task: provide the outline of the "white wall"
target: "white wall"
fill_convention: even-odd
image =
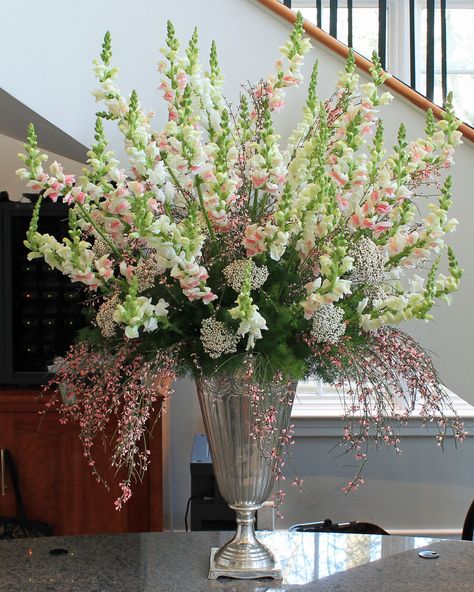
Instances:
[[[472,466],[474,439],[469,439],[456,450],[452,439],[448,440],[444,452],[437,447],[433,435],[420,436],[421,429],[405,430],[401,443],[402,454],[397,455],[390,449],[371,450],[364,471],[365,483],[355,492],[346,495],[341,488],[354,475],[355,469],[351,455],[342,456],[335,436],[324,436],[324,430],[314,424],[305,430],[302,424],[311,424],[296,420],[296,433],[309,435],[297,437],[293,453],[293,463],[296,474],[304,480],[304,492],[300,493],[294,487],[286,486],[287,498],[282,509],[284,516],[280,527],[286,528],[296,523],[329,518],[335,521],[361,520],[378,524],[390,532],[404,530],[415,532],[461,530],[465,515],[474,495],[474,472]],[[329,432],[334,433],[335,422],[331,422],[332,428]],[[474,424],[470,421],[471,434]]]
[[[248,0],[177,0],[173,2],[137,0],[132,4],[124,0],[107,1],[83,0],[78,7],[60,0],[10,2],[8,14],[4,14],[0,50],[2,55],[15,56],[0,63],[0,84],[7,91],[85,145],[90,144],[96,106],[89,93],[95,84],[89,63],[98,55],[104,31],[111,30],[114,47],[114,62],[121,67],[120,85],[125,93],[136,87],[145,107],[157,110],[159,121],[163,118],[163,105],[156,90],[158,83],[155,65],[159,58],[158,50],[164,41],[166,17],[174,22],[181,40],[189,37],[195,24],[199,26],[203,53],[214,37],[219,48],[222,68],[227,77],[226,94],[235,103],[241,81],[256,80],[272,70],[279,46],[285,41],[289,26]],[[407,446],[401,458],[393,459],[386,454],[378,456],[367,469],[368,485],[355,496],[343,497],[338,490],[348,474],[341,472],[341,461],[329,462],[326,452],[331,443],[312,437],[297,439],[295,463],[313,497],[295,499],[295,493],[288,494],[287,523],[329,515],[336,518],[372,518],[390,527],[430,528],[434,520],[440,528],[456,528],[474,492],[472,469],[472,445],[469,441],[458,452],[441,455],[431,442],[427,448],[422,438]],[[465,271],[462,287],[451,309],[442,304],[436,312],[436,323],[414,325],[410,330],[432,351],[441,376],[453,391],[474,404],[474,375],[472,331],[474,326],[474,267],[471,254],[471,223],[474,211],[472,192],[473,145],[467,142],[458,150],[454,172],[454,213],[461,223],[453,242]],[[167,477],[167,521],[169,526],[183,528],[184,507],[189,493],[189,462],[193,433],[201,428],[195,395],[189,382],[179,382],[168,416],[170,424],[170,472]],[[390,144],[394,140],[399,122],[406,122],[409,137],[417,137],[423,130],[423,117],[418,109],[398,97],[385,111],[385,125]],[[316,46],[306,64],[306,74],[314,58],[320,61],[320,96],[327,97],[332,92],[337,71],[342,68],[342,61],[323,47]],[[301,90],[290,93],[286,110],[279,118],[278,127],[285,135],[298,117],[305,93]],[[114,147],[120,147],[116,133],[110,136]]]

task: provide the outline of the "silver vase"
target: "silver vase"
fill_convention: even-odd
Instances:
[[[233,539],[221,547],[211,550],[209,579],[215,579],[220,576],[248,579],[262,577],[282,578],[281,572],[271,551],[256,538],[254,525],[256,512],[270,496],[274,482],[275,452],[281,452],[281,433],[289,424],[296,383],[278,382],[265,387],[259,394],[254,391],[255,384],[243,368],[232,374],[220,373],[208,378],[196,379],[197,389],[214,469],[220,491],[230,507],[236,512],[237,529]],[[271,429],[262,431],[262,419],[269,411],[272,417]]]

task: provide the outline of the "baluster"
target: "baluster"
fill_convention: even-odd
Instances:
[[[416,90],[416,48],[415,7],[415,0],[410,0],[409,8],[410,24],[410,83],[412,88]]]
[[[337,28],[338,6],[338,0],[330,0],[330,30],[329,32],[332,37],[337,38]]]
[[[348,45],[349,47],[353,47],[353,0],[347,0],[348,16]]]
[[[442,99],[443,105],[445,104],[447,95],[447,41],[446,18],[446,0],[440,0],[441,33],[441,67],[442,89]]]
[[[427,0],[427,42],[426,65],[426,97],[431,101],[433,101],[434,95],[434,33],[435,11],[435,0]]]
[[[382,68],[386,70],[386,47],[387,25],[387,4],[386,0],[379,0],[378,4],[379,10],[379,22],[378,45],[378,52]]]
[[[322,0],[316,0],[317,18],[317,26],[320,28],[322,28]]]

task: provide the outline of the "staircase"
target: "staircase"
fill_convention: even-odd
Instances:
[[[58,127],[18,100],[1,88],[0,89],[0,134],[24,142],[27,127],[30,122],[34,124],[38,134],[41,138],[41,145],[44,149],[61,155],[77,162],[85,162],[87,157],[87,148],[80,142],[75,139]]]
[[[375,50],[381,59],[382,66],[394,76],[439,106],[443,106],[448,92],[453,92],[455,105],[459,118],[472,126],[474,122],[474,43],[471,36],[474,26],[474,3],[470,0],[280,0],[285,7],[301,11],[307,20],[368,59]]]

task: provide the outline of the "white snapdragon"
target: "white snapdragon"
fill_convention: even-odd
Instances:
[[[305,288],[307,293],[306,297],[300,304],[304,310],[304,317],[308,319],[312,318],[317,310],[324,306],[338,301],[342,299],[347,295],[351,294],[351,281],[340,277],[352,269],[353,262],[353,258],[349,256],[344,256],[337,262],[327,255],[320,257],[319,262],[321,275],[314,280],[306,284]]]
[[[29,260],[42,257],[49,266],[53,269],[57,269],[67,276],[74,282],[79,282],[87,286],[92,290],[95,290],[104,283],[105,275],[108,279],[112,276],[105,268],[105,258],[97,264],[101,269],[103,276],[97,269],[95,255],[87,241],[77,241],[59,242],[52,235],[36,233],[33,239],[33,243],[27,241],[27,246],[32,250],[28,255]]]
[[[239,319],[240,323],[237,332],[238,335],[243,336],[248,335],[246,350],[251,350],[255,345],[255,339],[262,339],[262,330],[267,330],[266,320],[259,312],[258,307],[253,303],[253,299],[250,295],[251,287],[251,267],[248,265],[242,289],[236,301],[237,306],[229,310],[230,316],[234,319]]]
[[[257,305],[251,304],[245,311],[238,307],[229,310],[229,312],[234,319],[240,319],[240,323],[237,332],[237,334],[243,337],[248,334],[246,350],[251,350],[255,345],[255,340],[262,338],[262,330],[268,330],[264,317],[259,313]]]
[[[113,322],[125,324],[125,334],[130,340],[139,337],[139,329],[142,328],[146,332],[151,332],[157,329],[159,320],[162,322],[168,315],[168,304],[164,299],[160,299],[157,304],[153,304],[151,299],[143,296],[136,297],[129,294],[123,304],[119,304],[116,308],[113,315]]]

